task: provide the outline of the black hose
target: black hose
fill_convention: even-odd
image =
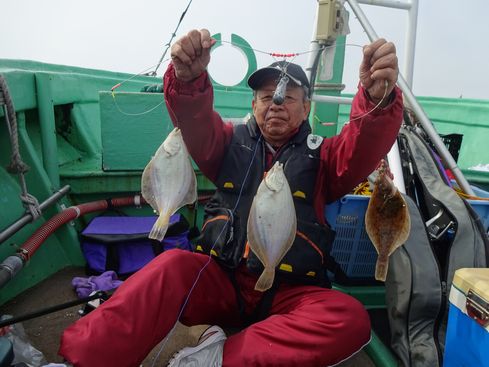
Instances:
[[[18,255],[13,255],[6,258],[0,265],[0,289],[11,280],[16,274],[18,272],[22,269],[23,265],[23,261]]]
[[[311,98],[313,94],[316,77],[319,64],[320,57],[322,53],[326,47],[327,46],[323,45],[317,50],[313,64],[311,68],[310,81],[309,96],[307,97]]]

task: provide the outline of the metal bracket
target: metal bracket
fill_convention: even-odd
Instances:
[[[467,296],[466,302],[467,314],[472,318],[479,324],[484,328],[489,325],[489,303],[485,300],[479,296],[471,289],[469,289]]]

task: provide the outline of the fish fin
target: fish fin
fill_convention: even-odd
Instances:
[[[157,220],[153,226],[151,232],[150,232],[148,237],[151,239],[155,239],[159,241],[163,240],[169,226],[169,221],[170,217],[169,213],[161,213]]]
[[[143,197],[151,194],[151,181],[150,175],[152,167],[152,160],[150,160],[145,167],[142,174],[141,179],[141,192],[143,195]]]
[[[389,256],[398,248],[404,244],[408,239],[410,234],[411,226],[410,216],[408,211],[406,210],[403,220],[403,225],[399,231],[399,235],[394,246],[393,245],[388,254]]]
[[[265,266],[265,259],[267,259],[266,255],[264,252],[263,246],[261,246],[261,242],[257,234],[256,224],[254,220],[255,216],[256,206],[255,201],[253,201],[252,206],[250,210],[250,214],[248,218],[247,227],[247,231],[248,243],[252,252],[256,255],[260,262]]]
[[[375,279],[381,281],[385,282],[388,269],[388,259],[387,257],[386,261],[381,261],[377,260],[376,265],[375,275]]]
[[[251,207],[249,217],[248,215],[247,228],[247,234],[248,242],[252,251],[256,254],[256,250],[255,249],[259,248],[258,244],[258,240],[255,235],[255,223],[253,222],[254,216],[255,207],[255,203],[253,202]],[[258,255],[257,256],[260,258]]]
[[[275,275],[275,269],[273,268],[265,268],[261,275],[260,276],[256,284],[254,289],[258,291],[263,292],[271,288],[272,287]]]
[[[158,210],[158,206],[155,198],[155,194],[153,190],[153,186],[151,180],[151,176],[153,167],[152,166],[153,160],[150,161],[146,166],[143,172],[141,179],[141,193],[146,202],[155,210]]]

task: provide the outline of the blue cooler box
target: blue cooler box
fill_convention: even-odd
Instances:
[[[325,211],[325,218],[331,226],[336,232],[336,236],[333,244],[331,254],[348,277],[355,279],[374,279],[376,262],[378,255],[365,230],[365,214],[371,196],[355,195],[349,194],[334,202],[327,205]],[[469,204],[473,208],[480,218],[485,231],[489,234],[489,201],[479,200],[468,200]],[[474,186],[471,186],[476,196],[483,198],[489,198],[489,192],[484,191]]]
[[[489,268],[469,268],[456,270],[449,298],[450,303],[444,361],[444,367],[489,367]]]

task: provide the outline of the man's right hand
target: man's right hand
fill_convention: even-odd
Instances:
[[[208,30],[206,28],[201,30],[192,30],[186,35],[182,37],[171,46],[171,56],[174,67],[176,77],[180,80],[186,82],[194,80],[203,73],[210,61],[210,53],[211,47],[215,44],[216,40],[211,38]]]

